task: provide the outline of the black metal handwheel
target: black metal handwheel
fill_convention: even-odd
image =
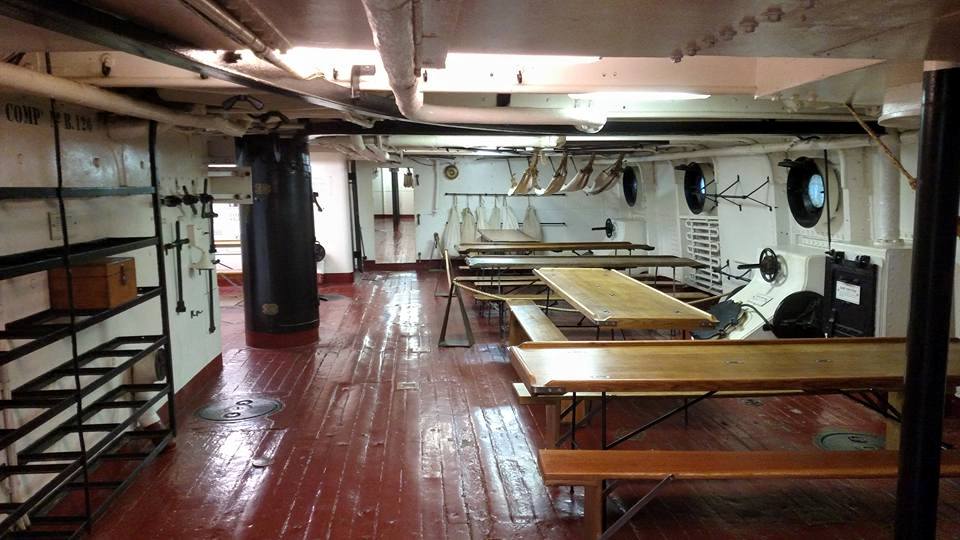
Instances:
[[[744,264],[738,265],[738,269],[758,269],[763,280],[769,283],[773,283],[779,275],[781,268],[779,258],[772,248],[764,248],[761,253],[757,264]]]
[[[592,227],[591,230],[598,231],[604,231],[607,238],[612,238],[616,230],[614,222],[609,218],[607,218],[604,225],[600,227]]]

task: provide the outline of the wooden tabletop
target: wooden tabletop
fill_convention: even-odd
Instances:
[[[478,231],[482,238],[490,242],[506,243],[519,242],[528,243],[537,241],[534,238],[518,230],[508,229],[510,230],[488,229],[484,229]]]
[[[636,280],[618,271],[599,268],[538,268],[533,272],[556,293],[597,326],[638,329],[669,329],[690,330],[711,326],[717,322],[711,314],[696,308]]]
[[[462,253],[491,253],[508,252],[565,251],[596,250],[633,250],[652,251],[654,247],[644,244],[636,244],[629,242],[509,242],[505,243],[493,242],[481,242],[477,243],[463,243],[458,246],[458,251]]]
[[[509,348],[512,363],[522,381],[534,395],[561,394],[568,392],[621,392],[769,390],[791,389],[819,391],[856,388],[898,390],[903,388],[906,360],[905,338],[833,338],[819,339],[750,341],[728,340],[706,341],[530,342]],[[960,383],[960,344],[952,342],[949,349],[948,384],[954,386]]]
[[[467,265],[472,268],[531,269],[547,267],[586,268],[614,268],[618,269],[664,267],[689,267],[697,268],[706,266],[691,259],[672,256],[658,256],[640,255],[604,256],[589,255],[575,256],[534,256],[512,255],[485,255],[483,256],[470,256],[465,259]]]

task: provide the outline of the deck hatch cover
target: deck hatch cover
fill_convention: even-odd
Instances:
[[[198,410],[197,415],[201,418],[216,422],[235,422],[270,415],[282,409],[282,403],[275,399],[255,397],[245,397],[243,398],[233,398],[215,401],[208,404]]]

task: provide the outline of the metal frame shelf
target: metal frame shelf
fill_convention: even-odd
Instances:
[[[76,414],[53,430],[47,435],[18,453],[21,463],[15,467],[22,468],[22,472],[8,472],[0,468],[0,477],[4,478],[16,474],[57,474],[24,502],[0,504],[0,512],[7,515],[0,523],[0,530],[5,530],[33,510],[48,510],[44,506],[55,504],[52,498],[75,477],[82,467],[90,468],[94,463],[105,456],[107,450],[122,440],[120,436],[136,419],[159,401],[165,394],[166,384],[150,385],[120,385],[83,409],[82,418],[87,419],[106,408],[115,405],[133,409],[132,414],[122,422],[106,424],[90,424],[78,423]],[[67,435],[95,432],[104,432],[103,437],[85,452],[42,452]],[[156,394],[148,400],[132,400],[118,403],[114,398],[138,390],[155,390]],[[168,434],[170,430],[144,432],[151,437],[159,438]],[[127,437],[144,436],[143,432],[132,431]],[[69,463],[49,463],[57,461],[69,461]]]
[[[64,246],[60,246],[0,256],[0,279],[6,279],[66,266],[64,260],[68,259],[70,266],[99,259],[120,253],[146,247],[156,246],[158,242],[158,236],[151,237],[113,237],[73,244],[69,244],[69,255]]]
[[[136,476],[175,437],[176,429],[165,261],[162,243],[162,220],[156,157],[157,123],[151,121],[147,135],[151,186],[85,187],[65,187],[63,182],[62,151],[58,123],[53,123],[57,179],[57,187],[0,187],[0,200],[56,200],[62,226],[62,242],[58,246],[0,256],[0,280],[60,268],[66,269],[68,309],[48,309],[5,324],[0,339],[16,343],[10,350],[0,351],[0,367],[69,338],[70,356],[15,388],[0,403],[0,411],[25,411],[25,421],[0,429],[0,448],[6,449],[31,436],[26,446],[16,448],[16,464],[0,464],[0,481],[13,476],[42,476],[41,482],[24,500],[0,503],[0,536],[4,538],[76,538],[90,531],[91,524]],[[146,247],[156,249],[157,285],[138,288],[136,298],[110,309],[82,310],[74,306],[71,266]],[[69,199],[149,195],[151,199],[154,237],[110,237],[78,243],[71,242],[65,201]],[[103,341],[81,352],[77,334],[155,298],[159,299],[161,331],[150,335],[126,335]],[[122,375],[154,353],[163,354],[164,380],[147,384],[124,383]],[[166,401],[168,428],[157,430],[130,430],[142,415],[162,402]],[[99,468],[102,460],[140,461],[135,467]],[[136,439],[150,439],[153,447],[131,452],[127,444]],[[82,493],[82,509],[78,511],[69,494]],[[15,530],[22,517],[30,516],[30,524],[25,530]],[[52,424],[73,406],[75,411],[64,423]],[[121,479],[93,478],[94,472],[101,478],[105,472],[123,474]],[[73,441],[66,451],[53,448],[60,442]],[[125,414],[112,413],[102,420],[96,417],[101,413],[124,410]],[[56,102],[51,100],[51,113],[56,117]],[[104,490],[111,491],[105,499],[101,496]],[[92,492],[98,493],[94,506]]]
[[[68,198],[94,198],[120,196],[150,195],[156,192],[152,186],[89,187],[66,187],[62,188],[52,187],[30,187],[0,187],[0,200],[21,200],[44,199],[54,199],[59,197]]]
[[[83,354],[78,362],[81,366],[85,366],[99,359],[108,358],[126,357],[127,360],[116,366],[101,368],[86,368],[98,370],[84,372],[82,367],[77,369],[81,376],[99,375],[98,379],[82,387],[80,391],[70,390],[44,390],[41,388],[59,379],[73,376],[72,360],[60,365],[38,376],[12,391],[12,399],[0,401],[0,410],[17,409],[44,409],[44,411],[17,428],[0,430],[0,447],[6,447],[38,428],[74,404],[77,400],[90,394],[145,357],[167,343],[164,336],[117,337]],[[142,349],[117,349],[122,345],[144,344]]]
[[[0,331],[0,339],[11,340],[31,340],[8,351],[0,351],[0,365],[3,365],[70,336],[70,327],[69,323],[52,322],[69,316],[68,310],[51,309],[6,324],[6,330]],[[76,322],[74,328],[78,331],[88,328],[159,296],[162,292],[159,287],[139,287],[137,298],[113,308],[104,310],[77,310],[76,314],[85,318]]]

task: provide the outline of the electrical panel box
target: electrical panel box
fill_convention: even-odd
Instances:
[[[870,256],[861,255],[852,260],[846,259],[844,252],[835,251],[828,254],[825,264],[825,271],[823,313],[824,332],[829,336],[844,337],[869,337],[875,335],[875,319],[877,295],[878,265],[870,263]]]

